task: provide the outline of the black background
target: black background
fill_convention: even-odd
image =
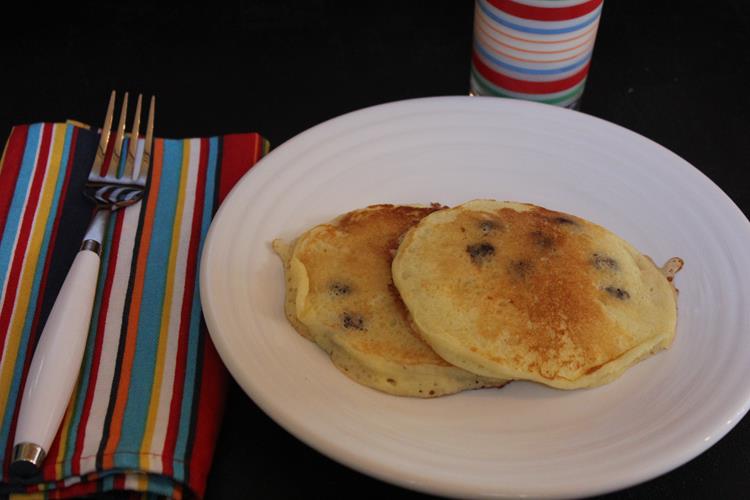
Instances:
[[[70,119],[99,124],[111,88],[158,95],[157,134],[170,137],[214,135],[231,132],[260,131],[276,146],[311,126],[342,113],[389,101],[426,96],[467,94],[473,12],[473,1],[292,2],[267,0],[247,3],[172,7],[139,3],[108,6],[96,3],[57,7],[36,3],[2,17],[5,40],[0,51],[0,140],[4,140],[12,124]],[[703,2],[606,0],[582,111],[625,126],[671,149],[708,175],[748,214],[750,210],[750,187],[745,174],[750,167],[750,4],[741,0]],[[334,462],[297,441],[268,418],[233,383],[207,489],[207,498],[267,498],[357,496],[416,498],[418,494],[371,479]],[[661,495],[684,498],[746,498],[750,489],[750,422],[746,418],[715,446],[691,462],[660,478],[608,496],[613,499],[649,498]]]

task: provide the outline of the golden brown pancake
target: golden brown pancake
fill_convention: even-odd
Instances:
[[[662,271],[625,241],[604,228],[578,217],[527,204],[479,200],[430,214],[406,234],[393,262],[393,279],[422,338],[444,359],[459,367],[487,377],[530,380],[565,389],[598,386],[616,378],[637,361],[672,344],[676,323],[676,292],[670,281],[683,262],[674,258]]]
[[[424,216],[437,210],[439,206],[429,207],[377,205],[348,213],[328,223],[317,226],[302,235],[290,247],[279,240],[274,241],[274,248],[284,261],[287,289],[285,308],[287,317],[300,334],[313,341],[330,354],[334,364],[355,381],[391,394],[424,397],[431,397],[454,393],[465,389],[503,385],[503,381],[481,377],[451,365],[440,357],[413,332],[408,314],[391,280],[391,263],[401,236]]]

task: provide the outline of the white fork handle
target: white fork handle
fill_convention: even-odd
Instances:
[[[58,430],[78,377],[86,344],[96,289],[100,258],[98,254],[90,250],[81,250],[76,256],[53,306],[42,332],[33,357],[24,390],[14,440],[14,461],[22,461],[19,470],[30,470],[32,465],[39,468]],[[27,453],[32,444],[44,451],[39,458],[17,456],[20,448],[25,444]]]

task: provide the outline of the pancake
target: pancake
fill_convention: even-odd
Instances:
[[[676,326],[676,291],[670,281],[682,265],[681,259],[672,259],[661,269],[621,238],[602,227],[578,217],[528,204],[478,200],[427,215],[405,235],[392,265],[393,279],[420,335],[444,360],[482,376],[536,381],[556,388],[569,389],[598,386],[614,380],[634,363],[672,344]]]
[[[317,226],[302,235],[293,244],[288,245],[279,240],[274,241],[274,248],[284,263],[286,278],[285,312],[289,320],[301,335],[316,343],[329,354],[335,366],[357,382],[390,394],[421,397],[434,397],[472,388],[500,386],[505,382],[479,376],[451,365],[440,357],[416,335],[411,326],[409,316],[392,282],[391,263],[401,236],[424,216],[437,210],[439,206],[428,207],[376,205],[348,213],[327,224]]]

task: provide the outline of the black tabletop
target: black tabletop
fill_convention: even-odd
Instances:
[[[201,6],[179,7],[153,6],[148,3],[54,7],[40,4],[4,16],[4,32],[14,36],[3,44],[1,53],[0,134],[3,140],[13,123],[74,119],[98,125],[110,89],[155,93],[159,97],[158,135],[176,137],[260,130],[275,146],[323,120],[366,106],[415,97],[467,94],[473,13],[473,1],[300,2],[267,0],[220,7],[205,1]],[[742,174],[750,168],[750,4],[741,0],[704,2],[664,1],[659,2],[606,0],[581,111],[625,126],[669,148],[712,178],[748,216],[750,212],[750,184]],[[305,445],[276,425],[233,383],[206,493],[207,498],[316,498],[358,495],[416,499],[422,495],[372,479],[333,461]],[[659,496],[710,498],[746,498],[750,489],[750,420],[746,417],[722,440],[694,460],[655,480],[612,494],[608,498],[648,498]]]

